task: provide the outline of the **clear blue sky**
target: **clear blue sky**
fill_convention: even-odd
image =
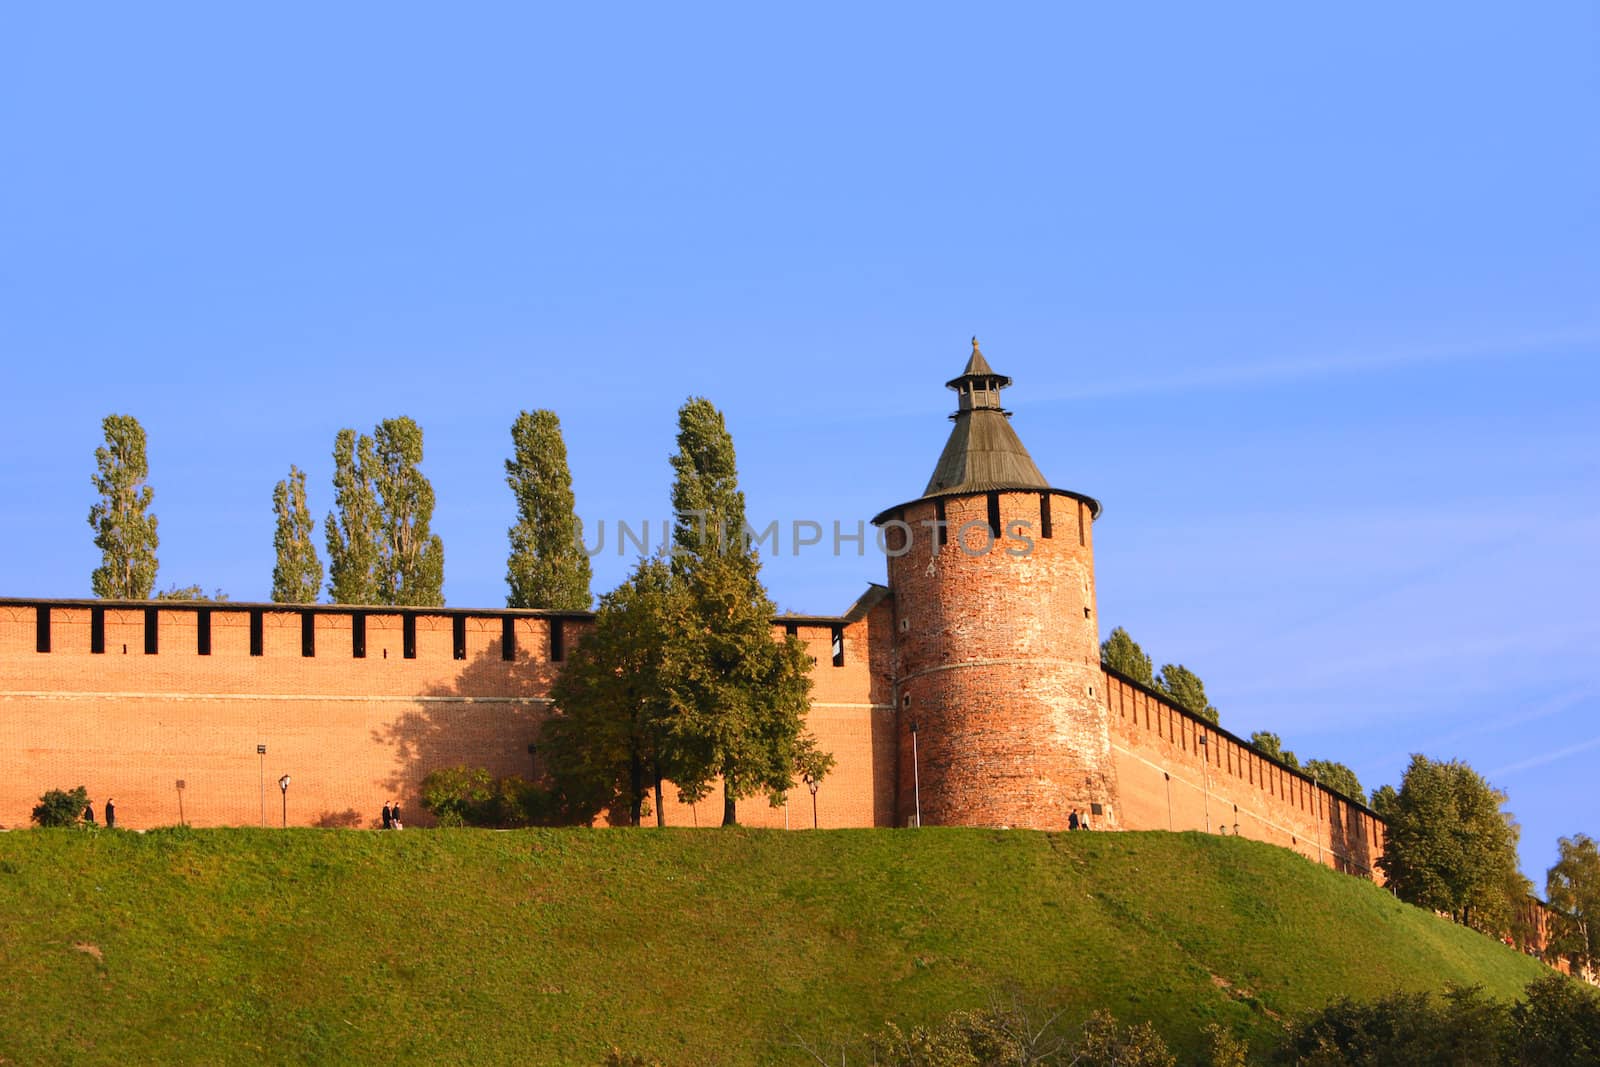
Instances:
[[[1524,829],[1524,867],[1541,887],[1559,834],[1600,833],[1593,769],[1600,758],[1600,430],[1600,8],[1582,4],[1201,6],[663,5],[533,11],[530,5],[112,5],[68,11],[12,4],[0,28],[0,594],[88,595],[92,454],[105,413],[134,413],[149,432],[163,587],[197,582],[243,600],[267,597],[272,563],[270,489],[293,462],[309,470],[313,510],[327,511],[333,434],[404,412],[424,425],[452,605],[503,604],[509,425],[520,408],[554,407],[565,424],[581,513],[591,520],[665,516],[675,409],[689,393],[709,395],[729,416],[754,517],[851,522],[919,493],[939,453],[970,334],[1017,386],[1006,396],[1020,434],[1052,481],[1106,502],[1097,535],[1103,625],[1125,625],[1157,659],[1195,668],[1233,731],[1273,728],[1301,755],[1346,760],[1368,786],[1397,780],[1410,752],[1467,759],[1507,792]],[[835,613],[884,571],[881,559],[813,553],[771,560],[765,574],[781,607]],[[627,563],[610,552],[598,562],[596,590],[615,585]]]

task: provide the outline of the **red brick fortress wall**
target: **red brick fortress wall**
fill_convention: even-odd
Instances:
[[[1111,743],[1123,798],[1123,826],[1130,829],[1193,830],[1235,834],[1291,848],[1313,860],[1353,874],[1382,880],[1374,865],[1384,846],[1384,825],[1369,809],[1316,783],[1312,778],[1267,758],[1243,741],[1131,681],[1107,671],[1104,686],[1112,726]]]
[[[398,798],[410,821],[427,822],[417,800],[417,785],[430,770],[461,764],[530,778],[541,767],[535,745],[560,662],[591,624],[586,614],[230,604],[182,605],[79,601],[0,601],[0,827],[27,826],[32,806],[44,790],[86,785],[97,807],[115,796],[120,824],[135,828],[178,823],[180,811],[191,825],[249,825],[281,822],[304,825],[352,816],[368,824],[385,800]],[[888,606],[860,618],[798,625],[796,634],[818,651],[811,728],[839,756],[840,768],[819,790],[819,817],[832,825],[872,825],[893,819],[893,739],[886,685],[873,693],[873,670],[887,677],[887,641],[873,659],[873,636],[888,629]],[[771,810],[761,801],[741,806],[741,816],[770,823]],[[831,647],[836,624],[844,641],[844,666],[834,668]],[[292,778],[286,799],[276,783],[287,772]],[[509,626],[511,659],[503,656]]]
[[[1049,829],[1065,828],[1074,807],[1087,814],[1098,804],[1100,823],[1119,826],[1117,768],[1112,760],[1099,655],[1090,506],[1075,497],[1054,491],[1006,491],[921,500],[899,509],[897,517],[911,526],[911,551],[889,559],[890,586],[895,606],[895,686],[900,760],[897,814],[901,826],[915,818],[918,802],[924,825],[1000,825]],[[1002,534],[983,552],[988,522],[997,510]],[[949,533],[942,546],[930,525],[942,515]],[[891,552],[898,550],[897,530],[887,521],[884,532]],[[917,724],[915,754],[910,730]]]

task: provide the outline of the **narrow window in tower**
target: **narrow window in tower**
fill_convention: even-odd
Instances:
[[[158,655],[159,644],[158,639],[159,611],[155,608],[145,608],[144,613],[144,623],[143,630],[145,655]]]
[[[1086,544],[1085,524],[1084,513],[1084,506],[1082,502],[1078,500],[1077,505],[1078,531],[1080,543],[1080,547]]]
[[[40,604],[36,609],[36,653],[49,653],[51,649],[50,607]]]
[[[1002,535],[1000,511],[1000,502],[998,492],[989,492],[987,496],[987,519],[992,537],[998,538]]]
[[[1048,492],[1040,493],[1041,537],[1045,539],[1052,538],[1051,496]]]
[[[90,623],[90,651],[94,654],[105,654],[105,620],[103,608],[91,608]]]
[[[211,632],[212,612],[210,608],[199,608],[196,613],[197,631],[197,654],[201,656],[211,656]]]
[[[514,661],[516,654],[516,638],[515,619],[511,616],[503,616],[502,621],[501,648],[501,657],[503,661]]]
[[[947,541],[946,516],[945,500],[939,497],[935,502],[935,515],[937,526],[937,545],[941,547],[945,545]]]
[[[417,654],[416,627],[416,617],[414,613],[406,612],[402,617],[402,629],[403,659],[415,659]]]
[[[549,657],[552,662],[561,662],[564,656],[564,644],[563,621],[557,617],[549,620]]]
[[[466,642],[466,616],[457,615],[452,618],[452,651],[454,660],[463,660],[467,659]]]
[[[366,657],[366,625],[367,619],[365,613],[355,612],[351,616],[352,650],[352,657],[359,659]]]
[[[1083,609],[1084,618],[1088,620],[1091,616],[1090,607],[1086,606]]]
[[[831,634],[832,662],[833,667],[843,667],[845,662],[843,626],[832,626]]]
[[[250,656],[255,657],[260,657],[264,655],[264,624],[263,613],[261,609],[252,609],[249,613],[249,632]]]
[[[902,700],[902,708],[909,708],[911,705],[911,695],[908,693],[903,695]]]
[[[315,613],[303,609],[300,614],[302,657],[311,658],[315,656]]]

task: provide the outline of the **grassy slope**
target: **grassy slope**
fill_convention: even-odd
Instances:
[[[1128,1022],[1149,1018],[1181,1049],[1214,1018],[1266,1040],[1280,1015],[1320,1005],[1330,997],[1473,981],[1509,998],[1543,969],[1515,952],[1270,845],[1191,834],[929,830],[802,833],[742,831],[317,831],[17,832],[0,835],[0,988],[0,1062],[454,1061],[594,1064],[610,1042],[682,1063],[794,1062],[791,1036],[837,1041],[876,1028],[887,1018],[913,1022],[984,1003],[1011,978],[1043,1001],[1070,1003],[1073,1019],[1104,1005]]]

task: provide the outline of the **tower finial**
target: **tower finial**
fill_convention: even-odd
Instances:
[[[972,352],[974,356],[981,356],[981,351],[980,351],[978,338],[974,335],[972,338]]]

